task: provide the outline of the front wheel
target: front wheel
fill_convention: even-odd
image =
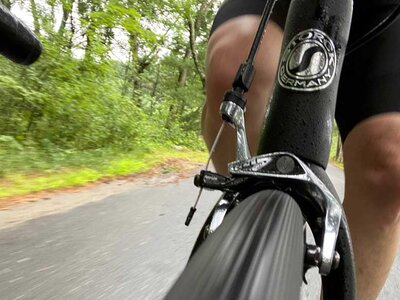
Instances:
[[[304,246],[303,229],[303,216],[296,202],[288,195],[282,192],[273,190],[263,190],[249,197],[239,204],[226,218],[219,228],[211,236],[206,239],[193,256],[184,270],[167,295],[165,299],[191,299],[195,300],[206,299],[210,300],[217,299],[299,299],[303,273]]]

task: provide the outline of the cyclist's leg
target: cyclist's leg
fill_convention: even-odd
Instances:
[[[361,123],[351,131],[344,145],[344,156],[346,175],[346,181],[345,200],[344,204],[352,236],[356,262],[358,294],[360,300],[376,299],[386,279],[398,249],[400,233],[400,114],[392,114],[373,117]]]
[[[202,132],[207,145],[210,149],[221,124],[221,118],[219,114],[219,108],[225,91],[231,88],[231,85],[239,65],[246,59],[259,23],[259,15],[243,15],[231,19],[220,25],[211,35],[209,42],[207,61],[207,84],[206,93],[207,97],[202,116]],[[268,100],[271,93],[278,64],[282,38],[282,29],[272,21],[268,26],[263,42],[259,50],[255,64],[256,68],[256,75],[252,86],[247,96],[246,124],[250,148],[253,154],[256,150],[260,131],[264,117]],[[213,156],[213,162],[218,172],[225,173],[227,163],[235,160],[235,153],[232,144],[236,143],[234,130],[230,127],[225,129],[224,133]]]
[[[362,300],[376,299],[385,281],[398,249],[400,237],[400,99],[399,91],[400,77],[400,20],[398,20],[378,37],[349,56],[345,60],[340,86],[337,111],[337,119],[342,135],[345,139],[344,146],[344,159],[346,180],[345,197],[344,204],[352,236],[355,254],[357,274],[358,298]]]

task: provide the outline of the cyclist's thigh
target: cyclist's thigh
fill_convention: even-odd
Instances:
[[[247,57],[254,38],[265,3],[265,0],[250,0],[246,1],[238,0],[226,0],[222,5],[216,15],[212,28],[208,46],[207,65],[207,90],[209,101],[213,101],[212,98],[218,98],[219,103],[215,103],[215,109],[218,110],[221,97],[220,92],[230,88],[239,65],[244,62]],[[272,21],[268,26],[263,42],[260,47],[255,63],[256,67],[256,76],[252,88],[249,92],[256,92],[262,83],[272,88],[278,64],[282,40],[282,28]],[[213,91],[217,91],[218,95],[213,95]],[[268,97],[264,97],[266,102]]]
[[[212,33],[223,23],[236,17],[247,15],[261,16],[263,10],[267,0],[249,0],[245,1],[241,0],[225,0],[222,4],[218,12],[215,17],[212,27],[211,32]],[[287,10],[291,0],[279,0],[275,5],[271,19],[272,21],[276,23],[283,29],[286,18]]]
[[[400,112],[400,19],[399,17],[374,38],[346,56],[344,62],[339,88],[336,112],[336,118],[343,141],[355,126],[361,122],[371,117],[386,113]],[[350,47],[354,44],[369,31],[380,23],[384,19],[395,11],[396,6],[387,4],[388,0],[383,1],[376,1],[374,7],[355,7],[352,27],[349,42]]]

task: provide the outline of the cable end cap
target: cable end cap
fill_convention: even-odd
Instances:
[[[186,227],[187,226],[189,226],[193,217],[195,212],[196,212],[197,209],[195,207],[191,207],[185,222]]]

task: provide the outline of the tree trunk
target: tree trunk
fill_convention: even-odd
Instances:
[[[62,3],[62,17],[60,26],[58,30],[58,33],[59,35],[63,35],[66,25],[67,22],[70,16],[71,10],[66,4],[64,0]],[[71,8],[72,8],[74,1],[71,1]]]
[[[341,140],[340,136],[338,136],[336,148],[336,152],[335,159],[336,161],[341,163],[342,161],[343,163],[343,152]]]
[[[131,70],[131,75],[130,75],[132,86],[132,99],[138,107],[141,107],[141,103],[139,98],[138,100],[138,91],[140,87],[140,81],[138,77],[139,76],[138,71],[139,66],[138,68],[139,61],[138,63],[139,51],[139,35],[136,33],[132,33],[128,35],[130,36],[129,37],[130,55],[131,59],[130,63],[132,67],[130,68]]]
[[[73,14],[70,14],[70,19],[71,31],[69,39],[68,44],[69,49],[72,50],[73,46],[73,39],[76,31],[75,28],[74,23]]]
[[[84,61],[92,61],[94,52],[92,41],[95,40],[95,33],[96,29],[94,24],[89,18],[89,24],[87,29],[85,33],[86,39],[86,44],[84,57]]]
[[[197,37],[202,25],[205,21],[206,16],[208,12],[211,8],[214,0],[205,0],[197,11],[195,19],[193,19],[190,15],[187,19],[188,23],[189,38],[189,42],[191,53],[195,66],[197,73],[200,78],[201,82],[202,82],[203,90],[205,90],[205,76],[204,72],[201,68],[199,62],[198,57],[195,46]]]
[[[167,117],[165,125],[165,128],[169,130],[170,128],[171,130],[172,120],[174,120],[176,116],[176,107],[174,103],[171,103],[169,107],[168,117]]]
[[[203,90],[205,90],[205,75],[201,69],[200,66],[198,59],[197,54],[195,47],[196,32],[195,28],[195,24],[193,20],[189,20],[189,34],[190,48],[193,60],[198,76],[199,76],[202,83]]]
[[[187,68],[184,66],[183,66],[179,68],[178,85],[180,87],[181,87],[185,86],[187,78]],[[185,51],[185,54],[183,58],[184,64],[186,61],[191,55],[190,45],[188,45]]]
[[[37,35],[39,35],[40,29],[40,25],[38,15],[37,7],[35,1],[36,0],[30,0],[30,3],[32,15],[34,22],[33,21],[34,27],[34,33]]]
[[[13,3],[12,1],[8,0],[4,0],[0,2],[2,2],[2,3],[7,9],[11,9],[11,7]]]

